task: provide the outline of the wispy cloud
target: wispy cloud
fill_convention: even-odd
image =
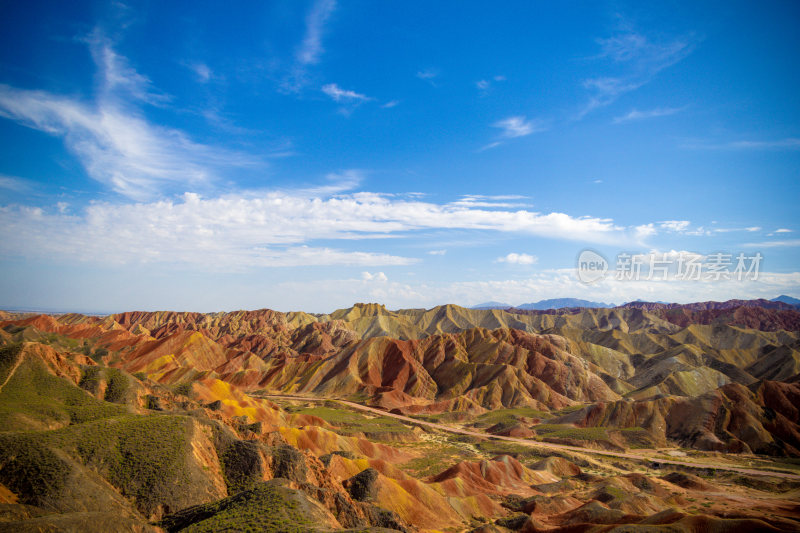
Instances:
[[[793,240],[773,241],[768,241],[748,243],[742,245],[749,248],[762,248],[785,247],[796,247],[800,246],[800,239],[791,239]]]
[[[198,81],[202,83],[206,83],[210,81],[213,77],[213,73],[211,69],[206,64],[202,63],[193,63],[188,66],[194,73]]]
[[[738,232],[758,232],[762,230],[761,226],[738,227],[713,227],[707,228],[702,226],[692,227],[691,222],[686,220],[668,220],[657,223],[659,228],[668,232],[691,236],[709,236],[715,234]]]
[[[650,237],[657,235],[658,231],[653,223],[639,225],[634,227],[634,234],[638,242],[639,241],[643,241]]]
[[[502,82],[506,80],[506,76],[498,75],[490,79],[482,79],[474,83],[476,87],[479,90],[482,96],[486,96],[490,91],[492,89],[493,83]]]
[[[481,152],[495,148],[503,144],[502,142],[498,141],[494,141],[485,145],[476,151]]]
[[[250,156],[215,146],[195,142],[181,130],[150,124],[136,104],[164,104],[167,100],[165,96],[153,88],[149,80],[135,71],[124,58],[115,52],[107,40],[95,34],[88,42],[98,69],[99,90],[95,101],[90,103],[74,98],[41,91],[19,89],[0,83],[0,116],[16,121],[25,126],[63,138],[67,148],[79,158],[89,176],[123,195],[136,200],[146,200],[165,192],[179,192],[210,187],[222,170],[257,164],[257,160]]]
[[[391,100],[381,105],[381,107],[386,109],[393,108],[400,104],[401,103],[397,100]]]
[[[501,257],[496,260],[498,262],[502,262],[511,264],[524,265],[530,265],[534,264],[538,261],[538,257],[524,253],[510,253],[505,256]]]
[[[446,255],[447,251],[446,249],[441,249],[439,250],[431,250],[427,252],[429,255],[438,256],[442,256]]]
[[[545,121],[533,119],[529,120],[524,116],[521,115],[517,116],[511,116],[491,124],[492,127],[500,129],[501,131],[500,137],[504,140],[527,136],[533,133],[545,131],[548,129]],[[503,144],[503,140],[495,140],[482,147],[479,152],[494,148]]]
[[[800,150],[800,138],[783,138],[785,139],[767,140],[740,140],[724,142],[690,142],[682,144],[684,148],[704,150]]]
[[[672,115],[682,111],[686,108],[657,108],[645,111],[641,111],[634,109],[624,115],[613,118],[613,123],[618,124],[622,123],[666,116]]]
[[[439,69],[433,68],[429,68],[417,71],[415,75],[418,79],[422,80],[428,83],[433,87],[438,87],[437,80],[440,75]]]
[[[336,0],[315,0],[305,18],[305,29],[302,41],[295,51],[293,64],[287,77],[281,82],[281,89],[288,92],[297,92],[308,84],[308,68],[319,63],[324,52],[323,39],[326,26],[336,8]]]
[[[633,32],[621,32],[611,37],[597,41],[601,51],[594,59],[606,63],[606,70],[617,70],[618,74],[587,78],[582,85],[591,92],[590,98],[578,115],[579,119],[594,110],[611,104],[621,96],[637,89],[653,80],[658,73],[682,60],[692,52],[694,47],[693,39],[685,37],[664,41],[656,42],[639,33]]]
[[[32,190],[32,183],[28,180],[14,176],[4,175],[0,174],[0,189],[16,192],[28,192]]]
[[[514,138],[529,135],[536,132],[546,131],[544,123],[540,121],[529,120],[524,116],[512,116],[494,123],[491,126],[502,130],[502,136],[506,138]]]
[[[99,30],[95,30],[86,40],[96,66],[101,75],[100,80],[100,92],[103,98],[110,99],[122,98],[138,100],[153,105],[162,105],[171,100],[170,96],[156,89],[147,77],[137,72],[129,63],[127,59],[114,51],[112,41],[103,35]]]
[[[336,7],[336,0],[316,0],[306,17],[305,35],[300,46],[296,52],[296,61],[302,65],[312,65],[318,63],[324,50],[322,42],[322,37],[326,23],[332,14]]]
[[[506,208],[529,207],[529,204],[518,201],[528,197],[517,195],[465,195],[460,199],[449,204],[453,206],[465,207]]]
[[[347,90],[340,88],[335,82],[322,87],[322,92],[331,97],[334,101],[342,103],[348,103],[362,101],[360,102],[371,100],[368,96],[356,92],[351,90]]]
[[[363,181],[365,177],[365,173],[359,169],[347,169],[343,171],[330,173],[326,175],[327,185],[310,188],[303,190],[310,196],[328,196],[352,190],[358,187]],[[294,192],[295,194],[304,192],[302,190]]]

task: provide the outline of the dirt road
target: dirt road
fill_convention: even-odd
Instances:
[[[618,452],[592,449],[576,446],[566,445],[536,441],[522,438],[496,435],[420,420],[398,414],[390,413],[381,409],[370,407],[346,400],[331,398],[320,398],[282,394],[264,394],[252,396],[270,399],[280,399],[319,402],[334,401],[353,408],[378,415],[391,417],[412,424],[434,428],[445,432],[506,441],[534,447],[567,451],[585,454],[606,456],[637,460],[655,463],[701,469],[713,469],[751,475],[769,476],[795,480],[800,480],[800,475],[794,474],[736,467],[711,463],[687,462],[670,459],[664,459],[640,453]],[[654,454],[657,450],[651,450]]]
[[[10,370],[6,378],[0,386],[0,392],[4,388],[6,384],[10,381],[14,374],[17,370],[25,357],[24,353],[18,355],[18,359]]]

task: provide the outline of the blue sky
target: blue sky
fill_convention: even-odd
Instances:
[[[636,299],[680,301],[800,295],[800,225],[796,214],[800,191],[800,5],[794,2],[673,2],[644,7],[637,2],[582,3],[384,2],[318,0],[253,3],[240,5],[188,2],[29,2],[4,5],[0,36],[0,307],[104,312],[131,309],[217,310],[260,307],[325,312],[360,301],[377,301],[394,308],[498,300],[514,304],[558,297],[578,297],[616,303]],[[718,253],[763,257],[757,280],[606,280],[586,285],[575,274],[576,257],[587,247],[606,257],[613,273],[620,252],[647,258]]]

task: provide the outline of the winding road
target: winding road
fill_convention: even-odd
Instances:
[[[711,469],[734,472],[749,475],[767,476],[795,480],[800,480],[800,475],[783,472],[769,471],[709,463],[687,462],[645,455],[640,453],[620,452],[590,449],[582,447],[537,441],[522,438],[489,434],[485,433],[412,418],[407,416],[393,413],[347,400],[335,398],[322,398],[281,394],[252,394],[250,396],[267,399],[277,399],[316,402],[334,401],[352,408],[371,413],[394,418],[415,425],[429,427],[443,431],[452,433],[512,442],[529,446],[550,449],[644,461],[654,463],[700,469]]]

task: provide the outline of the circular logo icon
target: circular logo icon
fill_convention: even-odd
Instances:
[[[591,284],[599,281],[603,279],[608,271],[608,262],[602,255],[592,250],[587,250],[582,251],[578,256],[576,268],[576,273],[579,280],[584,283]]]

